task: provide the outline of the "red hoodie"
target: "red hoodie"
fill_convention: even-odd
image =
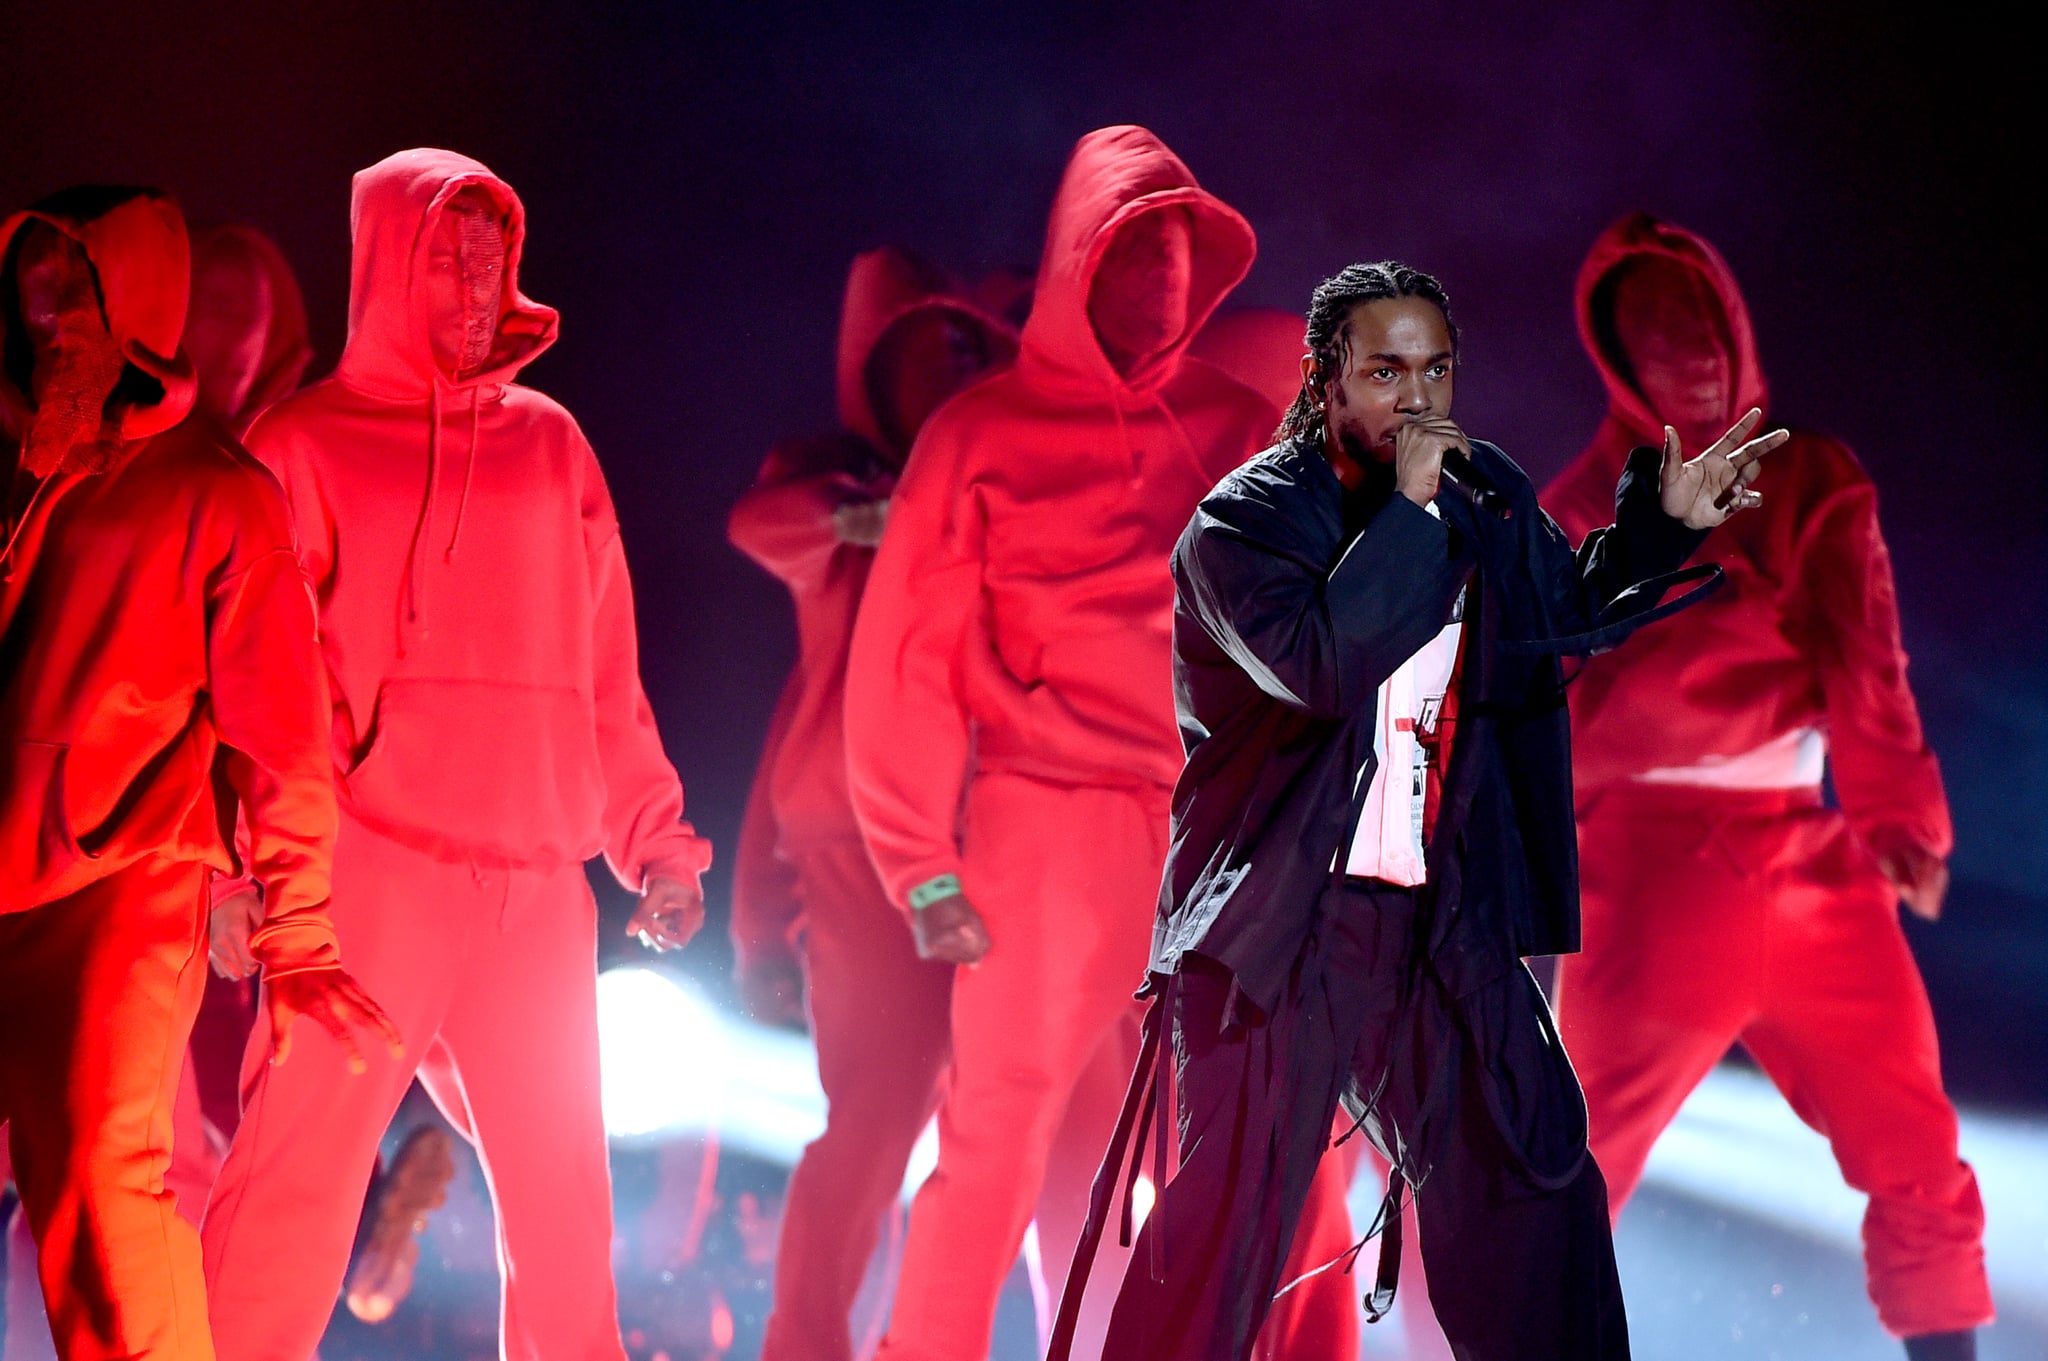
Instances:
[[[337,947],[326,913],[335,811],[325,739],[327,699],[309,594],[275,480],[207,423],[187,420],[196,384],[178,342],[187,304],[188,237],[175,203],[156,191],[85,189],[65,192],[0,222],[0,257],[12,262],[16,235],[33,220],[49,224],[83,246],[98,279],[104,321],[129,367],[152,379],[162,395],[121,407],[119,448],[105,472],[61,471],[33,485],[10,449],[7,545],[0,567],[0,651],[9,671],[0,693],[0,912],[27,910],[63,898],[150,855],[237,869],[222,830],[235,816],[220,796],[230,791],[246,811],[251,836],[248,871],[265,886],[268,915],[252,944],[273,973],[335,964]],[[12,432],[25,430],[33,410],[14,373],[0,372],[0,401]],[[16,352],[5,332],[16,318],[0,314],[0,347]]]
[[[1242,216],[1200,188],[1186,166],[1147,129],[1125,126],[1094,131],[1077,144],[1054,203],[1035,300],[1016,365],[966,390],[936,412],[918,437],[873,568],[855,635],[847,685],[849,776],[865,839],[890,892],[901,903],[914,885],[961,868],[954,826],[971,755],[977,769],[1010,771],[1058,784],[1171,787],[1183,762],[1170,685],[1172,590],[1167,556],[1202,495],[1260,445],[1276,420],[1267,402],[1218,370],[1184,355],[1189,340],[1248,271],[1256,240]],[[1185,208],[1193,225],[1192,286],[1183,336],[1125,376],[1105,356],[1086,312],[1090,287],[1116,228],[1147,212]]]
[[[1303,388],[1300,361],[1307,352],[1305,320],[1301,315],[1275,308],[1235,308],[1219,313],[1191,343],[1189,354],[1209,363],[1260,393],[1278,411],[1285,412]]]
[[[859,836],[846,777],[844,698],[848,648],[874,551],[839,539],[832,516],[840,505],[888,498],[908,452],[886,437],[870,401],[870,379],[878,345],[901,322],[931,312],[949,312],[982,331],[993,364],[1007,363],[1015,352],[1016,333],[950,279],[891,247],[857,256],[848,278],[839,333],[837,384],[840,432],[781,444],[769,453],[753,488],[736,504],[727,529],[732,542],[788,587],[796,608],[800,656],[775,712],[734,868],[733,933],[743,949],[785,933],[794,920],[787,866],[804,846]]]
[[[217,420],[239,439],[266,408],[296,390],[312,357],[305,308],[297,280],[281,251],[268,237],[250,226],[231,225],[200,229],[192,234],[192,287],[182,344],[198,377],[197,408]]]
[[[524,210],[509,186],[476,161],[444,150],[398,152],[355,176],[352,206],[353,262],[348,342],[335,376],[281,402],[255,424],[249,445],[283,480],[320,608],[325,658],[334,694],[332,755],[345,808],[392,839],[445,859],[546,868],[604,853],[622,884],[637,890],[651,874],[685,879],[709,865],[710,847],[682,818],[683,795],[640,685],[630,585],[613,506],[593,452],[570,415],[555,401],[511,380],[555,339],[558,315],[517,291]],[[434,361],[421,282],[438,218],[455,194],[474,185],[507,223],[499,321],[489,357],[475,377],[455,378]]]
[[[1937,761],[1926,745],[1905,671],[1889,557],[1878,525],[1875,489],[1849,449],[1825,436],[1795,431],[1792,441],[1766,459],[1756,484],[1763,504],[1712,532],[1699,557],[1723,564],[1730,587],[1681,619],[1648,626],[1625,648],[1593,660],[1572,689],[1575,776],[1581,802],[1601,787],[1659,770],[1696,768],[1750,752],[1808,727],[1824,733],[1840,802],[1865,844],[1881,855],[1908,844],[1945,856],[1953,842]],[[1613,337],[1613,277],[1630,260],[1660,254],[1693,270],[1701,298],[1717,302],[1726,369],[1733,376],[1725,422],[1754,406],[1767,408],[1767,394],[1746,305],[1728,266],[1704,238],[1641,213],[1617,222],[1596,242],[1578,276],[1577,295],[1581,337],[1609,391],[1610,413],[1589,446],[1545,491],[1543,502],[1574,540],[1612,518],[1612,490],[1629,448],[1660,441],[1663,422],[1631,380]]]

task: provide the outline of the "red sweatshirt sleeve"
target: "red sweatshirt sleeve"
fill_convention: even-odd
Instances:
[[[834,522],[834,512],[843,505],[880,499],[887,491],[869,486],[846,470],[819,466],[820,460],[813,451],[783,446],[769,453],[752,488],[736,503],[728,522],[728,537],[735,546],[795,592],[801,593],[822,579],[841,544]]]
[[[771,799],[771,776],[786,732],[793,700],[801,693],[793,683],[785,687],[772,719],[744,814],[732,866],[731,936],[742,967],[752,960],[779,957],[795,960],[791,935],[800,911],[795,868],[778,853],[779,830]]]
[[[268,512],[271,547],[238,564],[214,584],[209,603],[209,687],[213,717],[221,738],[224,775],[240,802],[247,829],[245,871],[263,888],[266,914],[250,945],[271,976],[339,965],[339,950],[328,910],[337,810],[331,772],[328,691],[318,643],[314,600],[304,570],[290,546],[281,502]]]
[[[1842,807],[1865,844],[1880,856],[1908,844],[1944,857],[1952,850],[1953,832],[1937,760],[1927,745],[1905,673],[1906,664],[1889,555],[1879,527],[1876,490],[1845,450],[1830,450],[1849,465],[1838,483],[1801,518],[1794,546],[1793,600],[1787,614],[1795,642],[1812,658],[1820,678],[1827,711],[1834,782]]]
[[[598,749],[606,786],[605,855],[617,879],[630,891],[641,892],[648,877],[669,877],[687,882],[711,865],[712,847],[683,817],[684,792],[679,778],[665,751],[639,676],[636,631],[631,585],[613,506],[594,456],[587,452],[583,521],[593,595],[593,666]]]
[[[969,488],[969,446],[943,408],[921,433],[892,500],[889,525],[867,582],[849,658],[846,709],[849,781],[857,820],[885,887],[897,903],[906,905],[910,890],[937,876],[962,872],[956,825],[970,755],[970,721],[961,678],[964,648],[988,645],[983,625],[982,554],[978,503]]]

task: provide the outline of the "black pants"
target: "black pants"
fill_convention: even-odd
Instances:
[[[1327,1147],[1340,1099],[1356,1114],[1370,1107],[1370,1135],[1413,1179],[1430,1294],[1452,1351],[1464,1361],[1611,1361],[1629,1356],[1603,1179],[1583,1148],[1583,1104],[1531,979],[1520,969],[1454,1004],[1414,961],[1416,897],[1412,890],[1354,884],[1307,948],[1287,992],[1271,1017],[1231,1005],[1231,976],[1212,962],[1189,956],[1168,995],[1179,1109],[1178,1168],[1142,1234],[1114,1309],[1104,1356],[1123,1361],[1240,1361],[1248,1355],[1275,1292],[1315,1166]],[[1162,1279],[1152,1279],[1153,1239],[1164,1231]]]

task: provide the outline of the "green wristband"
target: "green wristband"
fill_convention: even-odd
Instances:
[[[936,876],[913,888],[908,895],[908,904],[913,911],[921,910],[944,898],[960,895],[962,891],[961,882],[957,875],[948,873]]]

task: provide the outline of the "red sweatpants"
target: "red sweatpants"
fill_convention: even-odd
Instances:
[[[947,1058],[952,967],[919,960],[902,913],[889,902],[861,842],[852,840],[809,848],[798,859],[798,889],[804,909],[803,953],[808,1007],[828,1109],[826,1130],[806,1148],[790,1180],[778,1250],[773,1306],[761,1354],[764,1361],[851,1361],[855,1350],[848,1323],[884,1219],[899,1193],[911,1151],[938,1102],[938,1085]]]
[[[1863,1228],[1869,1292],[1887,1329],[1897,1336],[1975,1328],[1993,1317],[1982,1247],[1983,1210],[1974,1174],[1958,1157],[1958,1120],[1942,1089],[1935,1025],[1927,995],[1900,926],[1895,895],[1837,812],[1820,807],[1812,794],[1738,793],[1645,785],[1606,792],[1580,817],[1585,952],[1561,961],[1559,1023],[1590,1103],[1592,1144],[1617,1214],[1640,1178],[1652,1145],[1705,1074],[1739,1038],[1807,1124],[1827,1137],[1847,1183],[1870,1197]]]
[[[68,898],[25,912],[0,915],[0,1120],[6,1120],[16,1182],[39,1253],[42,1288],[59,1354],[69,1361],[106,1358],[212,1359],[196,1234],[178,1214],[167,1182],[173,1138],[173,1109],[205,978],[205,866],[152,858],[125,869]]]
[[[493,1199],[503,1286],[501,1354],[512,1361],[623,1361],[610,1259],[612,1203],[600,1102],[595,983],[596,908],[579,865],[546,873],[443,864],[368,831],[344,816],[337,845],[332,912],[348,967],[406,1037],[403,1059],[366,1042],[369,1071],[352,1077],[341,1047],[314,1025],[297,1027],[287,1063],[270,1066],[271,1034],[260,1018],[247,1055],[244,1116],[208,1208],[204,1229],[205,1269],[220,1356],[227,1361],[295,1361],[314,1352],[338,1295],[378,1143],[415,1073],[457,1129],[471,1131]]]
[[[241,990],[250,985],[208,976],[173,1109],[173,1153],[164,1184],[175,1196],[178,1213],[196,1229],[221,1164],[224,1141],[216,1129],[233,1130],[235,1112],[224,1110],[225,1124],[219,1126],[203,1099],[209,1085],[223,1083],[231,1105],[251,1008]],[[18,1206],[8,1227],[6,1329],[0,1341],[0,1361],[55,1361],[55,1343],[40,1300],[37,1254],[23,1213]],[[4,1125],[0,1125],[0,1185],[8,1181],[4,1144]],[[223,1045],[232,1040],[233,1053],[223,1053]]]
[[[956,971],[950,1008],[953,1052],[939,1111],[939,1163],[916,1196],[891,1324],[879,1353],[880,1361],[979,1361],[988,1354],[997,1297],[1034,1212],[1053,1143],[1080,1078],[1109,1036],[1132,1021],[1132,993],[1144,976],[1169,825],[1168,791],[1058,787],[1003,773],[977,775],[969,792],[964,851],[968,889],[985,920],[993,944],[980,964]],[[1066,1264],[1047,1251],[1046,1275],[1064,1280]],[[1107,1136],[1115,1108],[1099,1123]]]

